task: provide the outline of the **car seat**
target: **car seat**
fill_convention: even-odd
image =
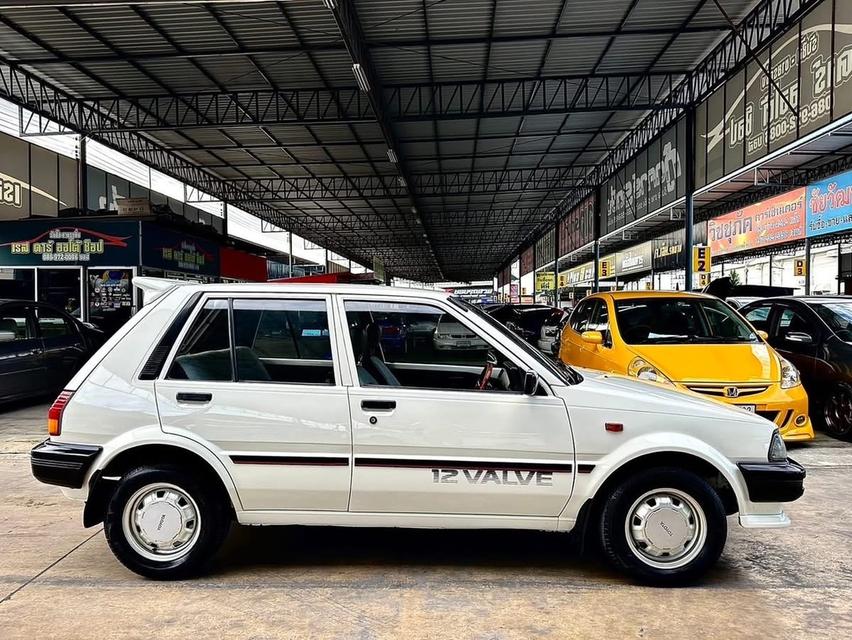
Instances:
[[[186,379],[191,380],[232,380],[230,349],[221,349],[180,356],[175,359]],[[240,380],[270,381],[271,377],[261,361],[249,347],[240,346],[235,348]]]
[[[394,374],[383,360],[380,342],[380,329],[377,324],[371,322],[364,327],[361,333],[361,353],[357,365],[358,376],[361,384],[379,384],[387,386],[402,386]]]

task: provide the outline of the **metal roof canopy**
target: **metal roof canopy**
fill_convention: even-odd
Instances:
[[[488,279],[509,256],[633,154],[685,105],[694,104],[747,54],[713,0],[324,0],[177,3],[170,0],[144,0],[136,3],[33,0],[17,3],[0,0],[0,95],[141,160],[200,189],[365,265],[382,258],[389,273],[418,280]],[[768,39],[806,0],[718,0],[732,20],[754,19],[741,35],[754,46]]]

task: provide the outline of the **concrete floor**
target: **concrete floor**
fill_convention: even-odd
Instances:
[[[594,638],[851,638],[852,629],[852,446],[823,438],[791,453],[809,468],[806,496],[789,507],[795,525],[786,530],[744,531],[731,519],[728,545],[719,566],[700,587],[670,590],[652,589],[634,585],[595,559],[577,558],[562,535],[524,532],[454,532],[281,528],[235,528],[209,576],[182,583],[149,582],[124,569],[110,554],[100,528],[82,529],[80,505],[65,499],[57,489],[38,484],[29,474],[28,447],[43,438],[45,406],[17,408],[0,413],[0,639],[185,637],[294,638]]]

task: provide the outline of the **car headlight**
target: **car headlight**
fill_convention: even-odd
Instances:
[[[774,429],[769,446],[768,459],[771,462],[783,462],[787,460],[787,451],[786,446],[777,429]]]
[[[637,357],[629,364],[627,372],[629,376],[637,377],[638,379],[665,384],[672,385],[671,381],[655,367],[640,357]]]
[[[781,364],[781,387],[784,389],[788,389],[797,386],[801,383],[799,371],[794,365],[783,357],[779,356]]]

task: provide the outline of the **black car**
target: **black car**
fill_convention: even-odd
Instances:
[[[68,314],[49,304],[25,301],[0,299],[0,403],[21,398],[42,396],[60,390],[103,342],[104,336],[99,330],[84,324]]]
[[[483,308],[486,312],[534,346],[538,346],[537,343],[541,335],[542,326],[549,321],[556,326],[566,313],[560,309],[546,305],[534,304],[530,305],[518,304],[501,304]]]
[[[810,401],[810,416],[821,423],[826,432],[836,437],[847,438],[852,437],[852,296],[820,297],[791,297],[764,298],[744,306],[740,311],[756,328],[767,333],[771,345],[798,368]]]

